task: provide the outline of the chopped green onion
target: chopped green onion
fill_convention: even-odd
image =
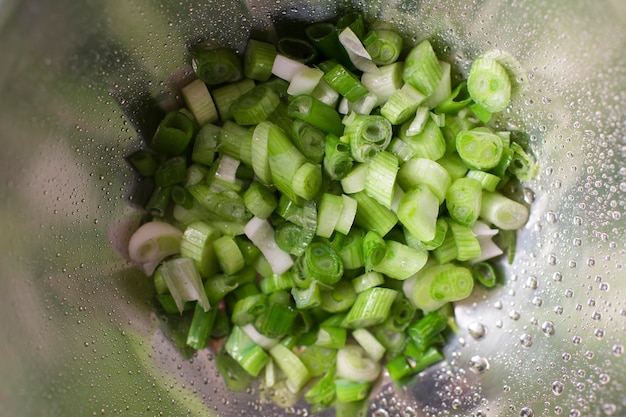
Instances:
[[[192,139],[194,132],[194,128],[192,120],[182,112],[178,111],[173,111],[166,114],[160,123],[152,139],[151,148],[156,152],[173,155],[180,155],[184,153]]]
[[[387,147],[391,140],[392,134],[392,127],[390,122],[382,116],[378,115],[356,115],[351,122],[345,126],[344,134],[350,143],[350,147],[353,158],[359,162],[365,162],[370,160]]]
[[[537,172],[537,166],[535,162],[525,150],[518,144],[514,142],[511,142],[510,147],[513,152],[512,162],[508,166],[508,170],[521,181],[529,181],[534,178]],[[487,190],[491,192],[495,190]]]
[[[245,50],[243,65],[244,69],[244,73],[247,78],[259,81],[266,81],[271,77],[274,60],[276,56],[276,49],[273,44],[253,39],[250,39]]]
[[[208,166],[212,164],[215,158],[215,155],[218,150],[218,144],[222,128],[211,123],[207,123],[200,129],[195,138],[191,157],[192,161]]]
[[[418,184],[407,192],[402,198],[399,204],[397,212],[398,219],[411,235],[421,241],[427,242],[434,239],[436,231],[436,224],[439,211],[439,201],[436,195],[432,193],[426,185],[422,184]]]
[[[255,87],[254,81],[250,79],[244,79],[235,83],[227,84],[211,91],[216,106],[222,122],[232,119],[232,114],[229,107],[241,96]]]
[[[292,125],[292,134],[293,142],[303,155],[316,164],[323,162],[325,145],[326,134],[319,129],[302,120],[296,119]]]
[[[343,205],[338,219],[336,223],[335,230],[343,234],[349,234],[355,219],[358,204],[356,200],[344,194],[342,194]]]
[[[277,274],[281,274],[285,272],[293,265],[293,261],[288,253],[281,250],[277,245],[274,236],[274,230],[268,221],[254,216],[246,225],[244,229],[246,235],[261,251],[271,266],[273,273]]]
[[[294,96],[304,94],[312,94],[318,84],[324,75],[324,72],[316,68],[310,68],[308,67],[294,74],[290,82],[287,92],[289,95]]]
[[[357,345],[348,345],[337,351],[336,368],[336,376],[350,381],[359,382],[372,382],[376,380],[380,373],[380,364],[376,361],[368,357],[364,349]]]
[[[404,84],[401,88],[394,92],[385,104],[381,107],[381,114],[389,120],[394,125],[402,124],[411,118],[416,112],[418,108],[426,98],[423,94],[409,84]]]
[[[153,176],[158,166],[157,156],[155,152],[149,149],[139,149],[127,157],[128,161],[139,174],[143,176]]]
[[[368,92],[367,88],[359,81],[358,77],[351,72],[342,65],[338,63],[336,66],[324,74],[323,79],[334,89],[351,102],[353,102],[366,95]]]
[[[335,385],[335,375],[334,368],[325,373],[323,377],[304,394],[304,400],[313,405],[313,412],[329,407],[335,399],[335,394],[336,390]]]
[[[342,44],[354,66],[359,70],[365,72],[373,72],[377,71],[377,66],[372,60],[370,55],[362,43],[360,37],[355,34],[348,26],[340,32],[338,36],[340,43]]]
[[[308,68],[305,64],[281,54],[277,54],[274,60],[272,68],[272,74],[286,81],[291,81],[295,75],[299,72]]]
[[[243,200],[246,207],[253,215],[262,219],[268,218],[275,209],[277,205],[277,199],[275,195],[267,186],[255,181],[247,188],[243,195]]]
[[[156,268],[166,257],[180,253],[181,238],[183,234],[179,229],[167,223],[156,221],[152,221],[142,225],[134,232],[129,241],[128,251],[130,259],[141,268],[146,275],[150,276]]]
[[[353,330],[352,335],[354,338],[364,350],[370,358],[376,361],[380,361],[384,355],[386,350],[384,346],[374,337],[374,335],[367,330],[363,328],[360,328]]]
[[[278,52],[282,55],[302,63],[307,64],[311,63],[317,57],[317,52],[311,44],[307,40],[291,37],[283,37],[278,40],[277,45]]]
[[[352,402],[362,400],[368,396],[371,389],[371,382],[357,382],[342,378],[336,378],[334,382],[336,387],[336,398],[339,403]]]
[[[372,58],[373,62],[377,65],[388,65],[396,62],[399,57],[403,47],[403,40],[400,34],[396,31],[384,29],[373,29],[364,37],[363,44]]]
[[[426,96],[430,96],[438,85],[442,77],[442,70],[437,57],[429,41],[425,39],[412,49],[406,58],[405,63],[403,77],[404,81]]]
[[[354,32],[358,38],[362,38],[365,34],[365,23],[362,14],[359,12],[348,12],[339,18],[336,24],[336,29],[340,32],[349,27],[353,33]]]
[[[237,300],[232,309],[231,321],[238,326],[243,326],[251,323],[267,309],[267,297],[265,294],[257,293],[255,294],[248,295]],[[235,294],[243,288],[252,288],[248,286],[243,286],[235,290]]]
[[[340,280],[331,290],[322,291],[321,296],[321,308],[326,311],[332,313],[338,313],[347,311],[354,303],[356,299],[356,293],[350,281],[348,280]]]
[[[344,347],[346,343],[347,333],[346,329],[344,328],[325,325],[321,325],[319,329],[317,334],[317,338],[315,344],[320,347],[325,348],[340,349]]]
[[[476,170],[469,170],[466,175],[467,178],[471,178],[479,181],[483,190],[489,191],[491,192],[495,191],[501,179],[501,178],[493,174],[487,172]]]
[[[237,81],[241,79],[243,75],[242,62],[232,49],[224,48],[206,49],[202,47],[197,47],[191,49],[191,65],[198,78],[208,84],[213,85]]]
[[[180,156],[168,159],[159,166],[154,174],[154,177],[157,187],[165,187],[185,182],[187,171],[187,162],[185,157]]]
[[[220,237],[213,242],[213,244],[218,262],[222,271],[227,274],[233,274],[242,269],[245,265],[244,257],[234,239],[230,236],[224,236]]]
[[[350,173],[353,166],[353,160],[349,145],[343,142],[341,142],[339,137],[333,134],[329,134],[326,136],[325,153],[323,161],[324,171],[329,175],[331,179],[340,180],[347,176]]]
[[[269,307],[256,319],[256,328],[263,334],[271,338],[280,338],[284,336],[292,334],[295,321],[298,316],[298,312],[290,305],[279,303],[270,303]],[[278,292],[272,294],[278,294]]]
[[[310,378],[309,371],[299,358],[288,348],[281,344],[278,344],[269,350],[271,357],[281,370],[286,374],[288,387],[293,393],[299,391]]]
[[[403,86],[402,76],[404,65],[402,62],[396,62],[392,64],[379,67],[377,72],[364,72],[361,77],[361,82],[370,93],[376,95],[378,100],[376,105],[384,105],[394,93]]]
[[[415,249],[401,243],[389,239],[386,243],[386,249],[384,257],[374,266],[374,270],[380,272],[390,278],[400,280],[404,280],[416,273],[425,265],[428,258],[428,254],[426,250]]]
[[[441,130],[435,121],[429,117],[422,131],[414,136],[407,133],[411,123],[407,122],[402,125],[399,132],[399,138],[406,142],[413,152],[413,156],[437,161],[446,153],[446,144]]]
[[[329,22],[319,22],[306,27],[305,32],[307,37],[317,49],[321,51],[323,55],[329,58],[337,60],[343,64],[352,67],[352,64],[345,50],[340,43],[338,37],[338,32],[334,24]]]
[[[451,179],[449,173],[438,163],[429,159],[416,157],[405,162],[399,170],[397,180],[399,185],[406,191],[411,189],[420,184],[426,185],[431,192],[437,197],[439,204],[443,203],[447,191],[451,183]]]
[[[199,221],[190,223],[184,231],[180,245],[180,250],[181,256],[193,259],[196,264],[201,276],[205,278],[209,277],[217,271],[218,264],[213,243],[220,235],[220,231],[208,223]]]
[[[254,125],[266,120],[271,113],[275,110],[279,103],[280,99],[277,93],[266,86],[261,84],[255,87],[238,97],[230,106],[230,111],[237,124],[242,125]]]
[[[235,392],[243,392],[253,383],[253,377],[246,370],[241,367],[242,366],[226,352],[220,352],[215,357],[216,366],[226,385],[229,389]]]
[[[307,347],[300,355],[300,359],[304,364],[312,377],[315,377],[323,375],[328,372],[332,372],[334,375],[334,367],[336,359],[337,350],[333,349],[323,348],[317,345],[313,345]]]
[[[187,336],[186,345],[187,345],[196,350],[204,349],[207,345],[217,313],[218,309],[211,309],[205,312],[200,303],[196,303],[194,313]]]
[[[248,335],[244,332],[240,326],[234,326],[230,335],[225,345],[225,351],[249,374],[256,377],[263,369],[269,360],[269,357],[259,345],[253,342]]]
[[[356,299],[345,318],[343,322],[344,326],[350,328],[370,327],[384,322],[389,315],[390,309],[397,294],[395,290],[379,287],[375,287],[366,290],[358,294]]]
[[[449,226],[449,231],[454,240],[456,247],[456,259],[460,261],[466,261],[478,258],[481,254],[481,250],[480,243],[472,230],[469,226],[457,222],[449,218],[447,222]]]
[[[408,333],[414,343],[418,351],[424,351],[431,346],[433,342],[439,334],[445,330],[447,326],[447,318],[438,311],[434,311],[427,314],[419,320],[408,329]]]
[[[199,125],[202,126],[208,123],[215,123],[219,118],[218,113],[212,98],[205,83],[201,80],[198,79],[193,81],[181,89],[181,93],[183,97],[187,107],[191,112]]]
[[[482,192],[482,201],[480,215],[481,218],[493,224],[500,229],[505,230],[516,230],[521,228],[528,220],[529,212],[527,207],[497,192]]]
[[[363,240],[364,234],[363,230],[357,227],[353,227],[344,237],[342,245],[338,251],[346,270],[352,270],[363,267],[365,263],[363,248]],[[336,233],[336,236],[344,236],[340,233]]]
[[[497,60],[482,57],[474,60],[471,66],[467,82],[467,87],[470,95],[475,102],[488,111],[494,113],[504,110],[508,105],[510,101],[511,91],[511,81],[504,67]]]
[[[340,116],[334,108],[309,95],[300,95],[293,98],[288,105],[288,115],[293,118],[302,120],[307,122],[321,130],[327,133],[331,133],[337,136],[343,135],[343,126]]]
[[[391,209],[391,205],[394,193],[394,185],[396,181],[396,176],[398,172],[398,161],[396,157],[386,151],[382,151],[373,157],[368,164],[368,168],[365,181],[365,192],[371,197],[386,208]]]
[[[473,264],[471,269],[474,279],[484,286],[484,287],[491,288],[497,283],[498,278],[494,268],[489,262],[478,262]]]
[[[362,292],[370,288],[376,287],[382,285],[385,281],[383,276],[380,272],[374,271],[369,271],[351,280],[353,286],[356,293]]]
[[[497,135],[488,131],[474,129],[469,131],[460,131],[456,138],[456,149],[459,155],[470,169],[484,170],[488,170],[495,167],[501,161],[503,149],[502,139]]]
[[[303,257],[302,266],[304,275],[327,285],[334,285],[340,280],[343,274],[343,263],[337,253],[329,246],[322,242],[313,242],[305,249]]]
[[[364,229],[377,232],[382,236],[386,235],[396,224],[398,219],[395,213],[381,205],[375,200],[367,195],[364,190],[351,195],[357,202],[357,211],[355,219],[355,223]]]
[[[150,198],[146,204],[146,210],[154,217],[158,217],[160,218],[165,217],[171,204],[171,196],[172,186],[167,186],[165,187],[156,187],[153,192]]]
[[[182,313],[185,301],[197,301],[206,312],[211,308],[202,284],[201,278],[194,261],[188,258],[176,258],[162,263],[160,267],[162,274],[170,293],[174,298],[180,312]]]
[[[470,226],[478,219],[481,209],[482,186],[478,180],[467,177],[457,179],[451,184],[446,193],[446,207],[451,217],[458,222],[465,225]]]

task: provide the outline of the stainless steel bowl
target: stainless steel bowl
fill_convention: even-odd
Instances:
[[[520,233],[514,264],[501,264],[507,283],[490,291],[477,291],[471,299],[456,306],[460,332],[446,349],[446,362],[428,370],[413,386],[397,391],[386,385],[372,401],[371,416],[626,416],[626,362],[624,352],[626,320],[625,240],[626,170],[626,7],[622,1],[551,1],[533,0],[340,2],[228,1],[221,0],[166,2],[147,0],[70,1],[4,0],[0,2],[0,134],[2,146],[0,153],[0,312],[2,332],[0,347],[0,416],[58,416],[307,415],[302,403],[285,410],[258,399],[258,391],[231,395],[217,374],[208,350],[186,360],[174,346],[171,328],[152,308],[150,283],[123,258],[126,238],[140,217],[141,184],[123,159],[154,126],[150,109],[177,105],[176,89],[186,69],[185,46],[207,37],[240,49],[249,34],[302,26],[287,24],[324,20],[352,5],[363,10],[367,18],[395,23],[411,44],[427,36],[459,73],[467,73],[467,61],[489,50],[502,49],[518,59],[521,88],[501,123],[526,131],[541,168],[538,178],[524,185],[526,198],[533,202],[531,219]]]

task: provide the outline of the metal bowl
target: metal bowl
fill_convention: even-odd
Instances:
[[[350,2],[225,1],[221,0],[166,2],[147,0],[70,1],[4,0],[0,2],[0,140],[0,231],[0,313],[3,338],[0,343],[0,416],[58,416],[307,415],[301,402],[285,410],[259,398],[259,391],[230,394],[217,373],[209,350],[187,359],[175,346],[176,328],[153,310],[151,284],[123,258],[126,239],[141,216],[142,185],[122,157],[140,146],[154,124],[153,110],[177,105],[176,91],[187,73],[186,46],[208,37],[240,50],[250,34],[278,34],[303,27],[301,23],[328,19],[352,6],[360,8],[368,19],[388,21],[404,33],[409,44],[429,37],[439,53],[452,63],[457,74],[467,74],[469,60],[489,50],[505,51],[518,60],[520,88],[500,123],[528,133],[528,144],[540,162],[540,175],[524,185],[524,197],[533,204],[531,219],[519,234],[515,262],[500,264],[506,283],[488,291],[477,290],[471,299],[456,305],[459,333],[446,348],[446,361],[425,371],[416,383],[399,391],[386,384],[371,402],[371,416],[626,416],[625,361],[626,295],[625,265],[626,145],[626,8],[621,0],[607,1],[464,1],[406,0]]]

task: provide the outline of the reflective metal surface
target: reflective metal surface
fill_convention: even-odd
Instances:
[[[53,2],[0,0],[0,176],[0,323],[0,415],[7,417],[117,415],[140,416],[305,414],[301,403],[285,411],[266,401],[257,401],[258,391],[232,395],[217,375],[209,351],[185,359],[174,345],[176,334],[151,308],[151,284],[123,259],[125,240],[140,217],[141,185],[122,159],[154,128],[153,110],[177,105],[176,90],[187,72],[185,46],[207,38],[241,49],[250,33],[276,33],[301,26],[285,23],[322,20],[335,15],[344,3],[267,1],[244,2],[123,0],[78,2],[63,0]],[[626,30],[623,3],[602,1],[406,1],[367,2],[362,7],[367,17],[395,23],[411,43],[427,37],[460,74],[466,73],[468,61],[486,51],[502,49],[518,59],[520,91],[500,123],[529,133],[529,144],[542,166],[538,177],[526,185],[525,197],[533,202],[531,219],[520,234],[514,264],[501,264],[507,283],[490,291],[478,291],[472,299],[456,306],[460,334],[446,349],[446,363],[428,370],[414,385],[398,392],[387,386],[372,402],[371,416],[626,416],[624,335],[626,329],[625,230],[626,218]]]

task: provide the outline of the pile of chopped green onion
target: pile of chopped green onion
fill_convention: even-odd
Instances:
[[[522,227],[528,219],[529,209],[501,191],[511,181],[529,181],[537,170],[532,158],[505,132],[489,125],[492,114],[508,108],[512,86],[505,66],[493,59],[480,57],[473,61],[467,80],[452,86],[451,64],[440,60],[427,39],[403,54],[403,36],[391,29],[368,28],[359,13],[350,13],[335,22],[315,23],[306,29],[306,39],[284,39],[276,45],[251,38],[242,56],[227,48],[191,48],[191,64],[197,78],[180,90],[186,106],[165,115],[148,147],[129,155],[129,161],[142,176],[152,177],[155,188],[146,206],[149,217],[129,239],[129,256],[154,282],[157,300],[165,313],[190,317],[185,344],[194,351],[217,346],[217,365],[229,388],[242,390],[258,376],[263,386],[307,401],[314,412],[334,405],[338,415],[356,415],[384,372],[399,386],[410,381],[424,369],[444,359],[441,349],[454,320],[451,303],[468,298],[477,282],[489,288],[498,282],[491,261],[504,252],[492,239],[500,230],[509,233]]]

